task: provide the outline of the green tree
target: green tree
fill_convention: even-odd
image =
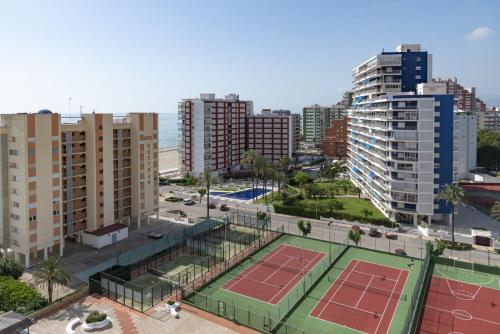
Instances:
[[[356,247],[357,246],[361,239],[361,233],[358,231],[349,230],[348,234],[348,238],[355,243]]]
[[[331,181],[334,181],[341,173],[345,173],[347,169],[344,161],[335,161],[337,162],[330,163],[330,162],[325,164],[321,169],[319,175],[322,177]]]
[[[489,130],[478,130],[477,147],[477,165],[491,170],[498,170],[500,163],[498,159],[500,155],[500,133]]]
[[[304,187],[305,194],[307,198],[314,199],[316,199],[321,193],[321,192],[317,184],[311,183],[313,184],[306,184]]]
[[[310,222],[304,222],[303,220],[299,220],[297,223],[297,225],[303,236],[303,237],[307,237],[311,232],[312,227]]]
[[[16,280],[10,276],[0,276],[0,311],[6,312],[9,311],[15,311],[20,313],[27,314],[48,304],[41,294],[24,282]]]
[[[199,201],[201,204],[202,198],[206,193],[206,189],[204,188],[199,188],[197,191],[199,195]]]
[[[343,190],[345,195],[347,195],[347,193],[352,187],[352,183],[348,180],[340,180],[339,182],[338,180],[339,187]]]
[[[204,172],[203,172],[201,181],[205,187],[205,191],[207,198],[206,210],[206,214],[207,220],[209,217],[209,205],[210,205],[209,201],[210,195],[210,191],[211,187],[215,181],[212,175],[211,169],[207,167]]]
[[[253,195],[253,201],[255,201],[256,176],[257,170],[257,164],[260,157],[260,154],[254,150],[248,150],[243,153],[241,160],[241,164],[245,166],[249,167],[251,175]]]
[[[17,262],[13,259],[5,257],[0,257],[0,276],[10,276],[14,278],[15,279],[17,279],[22,275],[23,271],[23,267]]]
[[[363,208],[360,212],[366,217],[364,218],[368,218],[368,216],[372,216],[373,215],[373,211],[369,209],[365,208]]]
[[[278,184],[278,193],[282,194],[281,193],[282,186],[283,187],[285,187],[288,180],[288,178],[286,174],[282,171],[277,171],[275,175],[276,181]]]
[[[492,206],[491,211],[491,216],[492,218],[497,220],[500,221],[500,202],[498,201]]]
[[[61,286],[66,284],[70,282],[71,278],[65,270],[60,263],[61,258],[55,257],[49,257],[46,261],[42,262],[42,263],[33,273],[32,282],[34,286],[42,288],[47,288],[48,296],[48,300],[50,304],[52,302],[53,292],[54,287],[59,285]]]
[[[293,168],[294,167],[294,163],[290,158],[289,156],[285,155],[280,158],[278,166],[278,169],[287,175],[288,175]]]
[[[303,189],[304,185],[310,181],[310,178],[308,174],[304,172],[299,172],[294,175],[293,179],[295,183],[299,184],[300,188]]]
[[[357,194],[358,195],[358,199],[360,199],[361,193],[361,189],[358,187],[354,186],[353,188],[353,192]]]
[[[451,212],[452,242],[453,246],[455,243],[454,228],[455,230],[455,206],[463,200],[464,196],[464,190],[457,185],[453,184],[447,184],[442,187],[437,195],[437,199],[444,201],[451,206]]]

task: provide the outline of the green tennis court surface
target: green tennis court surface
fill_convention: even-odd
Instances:
[[[246,260],[197,292],[186,298],[187,301],[201,308],[218,315],[263,331],[269,331],[289,312],[303,295],[314,283],[330,265],[333,260],[341,253],[345,246],[316,240],[289,235],[283,235],[259,251],[250,258]],[[304,278],[295,284],[283,298],[276,304],[272,304],[223,289],[223,286],[237,277],[248,268],[281,245],[288,245],[326,254],[323,258],[305,274]]]
[[[408,270],[409,274],[405,284],[401,293],[389,328],[388,333],[401,333],[406,315],[408,311],[409,305],[408,301],[419,274],[421,267],[421,260],[416,260],[412,261],[409,257],[401,257],[389,254],[351,247],[341,257],[289,316],[286,322],[286,326],[281,326],[276,333],[290,333],[296,328],[304,329],[309,333],[320,334],[325,333],[360,333],[359,331],[345,327],[311,316],[313,310],[351,261],[356,260],[382,265],[398,269]]]

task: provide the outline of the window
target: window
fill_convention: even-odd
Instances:
[[[18,156],[18,150],[10,149],[9,151],[9,155]]]
[[[29,222],[37,221],[36,220],[37,216],[36,215],[34,216],[30,216],[29,218]]]
[[[28,156],[35,156],[35,149],[28,149]]]
[[[59,215],[59,210],[54,210],[53,213],[54,216]]]

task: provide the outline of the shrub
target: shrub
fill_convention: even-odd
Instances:
[[[168,305],[172,305],[176,303],[175,302],[174,300],[168,300],[167,303]]]
[[[85,321],[88,324],[93,323],[100,322],[106,319],[107,317],[108,316],[104,313],[103,313],[96,311],[92,311],[87,317]]]
[[[0,257],[0,276],[10,276],[14,278],[15,279],[17,279],[22,275],[23,271],[23,267],[13,259],[4,257]]]
[[[9,276],[0,276],[0,311],[4,311],[6,312],[12,310],[20,313],[27,314],[41,308],[47,304],[45,299],[37,290],[25,283],[17,280]]]
[[[267,216],[267,213],[266,212],[258,211],[256,215],[257,219],[261,220],[265,220]]]
[[[498,254],[500,254],[500,249],[495,249],[495,252]]]
[[[447,249],[457,250],[462,251],[470,250],[472,249],[472,245],[471,244],[456,242],[453,245],[451,241],[444,240],[440,240],[440,242],[442,242]]]

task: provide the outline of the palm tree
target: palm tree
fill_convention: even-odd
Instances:
[[[285,186],[288,179],[287,175],[282,171],[277,171],[275,176],[278,184],[278,192],[281,193],[281,190],[282,186]]]
[[[209,217],[209,208],[210,202],[209,204],[210,193],[209,195],[211,186],[214,182],[210,168],[207,167],[203,173],[201,182],[205,185],[207,200],[206,210],[206,214],[207,220]]]
[[[456,243],[455,242],[454,234],[455,224],[455,206],[463,200],[464,196],[464,192],[462,188],[455,184],[448,184],[443,186],[437,195],[437,199],[442,200],[451,205],[451,209],[452,213],[451,212],[452,224],[451,223],[452,230],[452,244]]]
[[[285,173],[285,175],[288,175],[294,164],[290,157],[286,155],[285,155],[281,157],[279,161],[279,170]]]
[[[500,202],[497,201],[492,207],[491,210],[491,216],[492,218],[497,220],[500,221]]]
[[[242,157],[241,160],[241,165],[245,165],[250,167],[252,183],[253,197],[254,202],[255,200],[255,186],[256,166],[259,155],[255,150],[249,150],[244,152]]]
[[[48,300],[49,304],[52,302],[53,290],[55,286],[60,285],[64,285],[71,281],[71,277],[69,275],[61,265],[60,263],[61,257],[50,257],[45,261],[43,262],[37,270],[33,272],[32,284],[37,287],[43,288],[47,287],[48,296]]]
[[[199,201],[201,204],[202,198],[206,193],[207,193],[205,188],[199,188],[197,191],[199,195]]]

